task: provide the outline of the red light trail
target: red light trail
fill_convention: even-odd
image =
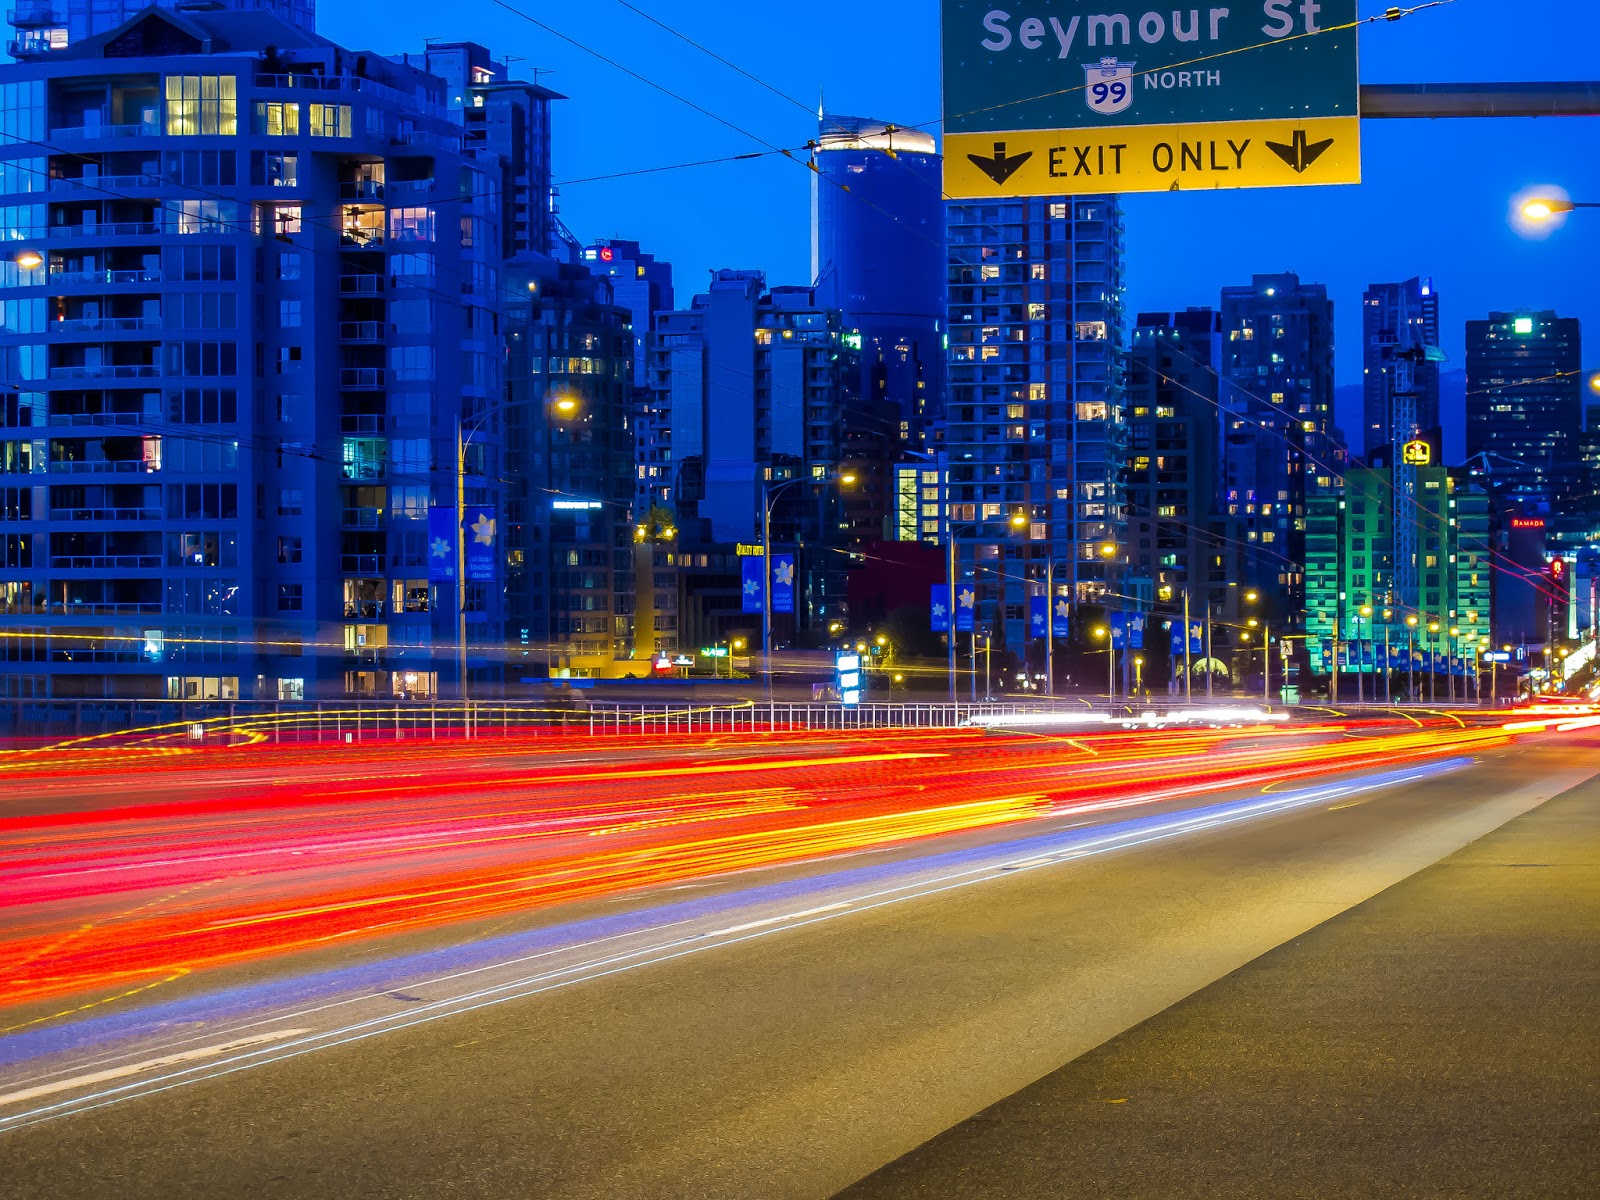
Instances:
[[[1424,728],[1392,722],[1372,725],[1005,738],[971,730],[612,738],[557,734],[464,742],[402,742],[193,750],[101,749],[91,754],[19,754],[1,760],[7,796],[0,804],[0,1006],[74,995],[130,992],[197,970],[720,875],[1082,811],[1086,813],[1488,748],[1511,736],[1500,728]]]

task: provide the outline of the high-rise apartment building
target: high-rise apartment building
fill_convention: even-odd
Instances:
[[[1492,313],[1487,320],[1467,321],[1467,455],[1483,455],[1491,491],[1499,501],[1509,501],[1531,509],[1541,505],[1559,505],[1582,492],[1582,346],[1579,320],[1545,312]]]
[[[1153,582],[1156,600],[1170,611],[1180,611],[1185,592],[1197,614],[1208,599],[1219,608],[1227,604],[1226,577],[1216,559],[1225,536],[1218,510],[1221,433],[1217,369],[1221,354],[1220,315],[1211,308],[1192,308],[1182,312],[1138,314],[1127,367],[1128,460],[1125,480],[1129,562],[1132,573]]]
[[[647,350],[652,318],[657,313],[674,309],[674,297],[671,263],[656,260],[653,255],[643,252],[638,242],[615,239],[600,239],[585,246],[581,252],[581,261],[591,272],[610,278],[614,303],[629,312],[632,329],[633,385],[646,391],[649,386]]]
[[[1348,469],[1340,487],[1318,490],[1309,498],[1306,543],[1308,650],[1313,671],[1328,672],[1333,640],[1364,648],[1341,654],[1341,670],[1381,673],[1384,660],[1375,648],[1387,644],[1395,670],[1404,647],[1471,660],[1493,628],[1489,497],[1466,474],[1435,465],[1410,468],[1417,489],[1414,502],[1406,500],[1398,477],[1399,467]]]
[[[1343,464],[1333,426],[1334,337],[1332,304],[1323,285],[1302,283],[1297,275],[1256,275],[1249,286],[1225,288],[1222,293],[1223,380],[1220,398],[1224,425],[1222,501],[1226,515],[1237,518],[1247,549],[1249,579],[1236,581],[1271,597],[1270,610],[1295,620],[1304,607],[1304,538],[1307,492],[1329,486]]]
[[[977,585],[976,621],[991,630],[998,644],[1020,651],[1027,635],[1029,597],[1042,593],[1048,578],[1056,593],[1075,603],[1099,604],[1120,589],[1125,555],[1121,477],[1126,460],[1123,367],[1119,352],[1124,331],[1122,214],[1114,197],[1082,197],[950,204],[948,208],[949,374],[942,450],[949,475],[946,527],[957,543],[959,578]]]
[[[839,481],[844,413],[852,407],[856,364],[837,311],[818,306],[814,288],[768,286],[760,271],[718,270],[706,292],[694,296],[688,308],[657,314],[651,340],[651,380],[669,503],[677,523],[683,558],[716,555],[715,548],[762,543],[765,504],[770,494],[773,547],[799,547],[795,624],[806,628],[839,614],[843,605],[842,506]],[[735,573],[727,589],[685,586],[684,635],[708,643],[721,633],[727,614],[737,614],[739,583]]]
[[[825,113],[820,119],[813,183],[813,273],[819,306],[840,311],[844,327],[860,335],[860,384],[856,387],[863,416],[861,434],[878,433],[920,449],[928,422],[939,417],[943,390],[942,328],[945,317],[945,214],[941,178],[942,158],[930,134],[870,119]]]
[[[525,669],[512,679],[556,673],[610,674],[616,661],[631,656],[634,583],[632,334],[628,310],[614,303],[610,279],[581,266],[529,255],[519,257],[508,269],[506,397],[506,438],[508,591],[511,652]]]
[[[944,205],[941,182],[942,159],[930,134],[873,120],[824,113],[813,159],[813,273],[820,306],[837,310],[859,356],[859,376],[853,388],[856,403],[845,418],[845,455],[857,482],[846,500],[851,544],[862,547],[885,538],[894,501],[894,466],[905,449],[924,451],[931,423],[941,415],[944,378],[943,327],[945,316]]]
[[[7,51],[19,59],[63,48],[117,28],[151,6],[172,11],[207,11],[264,12],[307,34],[315,29],[315,0],[24,0],[8,12],[8,22],[16,31]]]
[[[504,639],[502,564],[494,516],[502,501],[499,162],[484,150],[466,150],[440,80],[417,69],[327,42],[269,6],[155,11],[0,69],[0,185],[13,249],[0,264],[0,379],[6,380],[0,521],[6,613],[15,632],[1,676],[9,695],[210,698],[453,694],[461,627],[473,687],[499,687]],[[474,517],[468,548],[449,532],[458,515]]]
[[[1364,452],[1369,461],[1377,452],[1412,439],[1419,433],[1436,437],[1440,424],[1440,300],[1432,279],[1413,278],[1402,283],[1371,284],[1363,298],[1363,412]]]
[[[418,68],[445,81],[444,105],[461,126],[467,150],[488,150],[498,164],[496,196],[501,214],[502,251],[506,257],[523,252],[567,258],[571,255],[555,216],[551,161],[551,102],[566,98],[537,84],[511,79],[505,62],[495,60],[488,48],[474,42],[432,42],[421,52],[397,56],[399,61]]]

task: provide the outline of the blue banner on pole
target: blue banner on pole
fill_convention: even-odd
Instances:
[[[497,553],[497,525],[494,508],[485,506],[470,506],[464,509],[463,532],[465,555],[464,567],[466,580],[470,582],[494,582],[495,568]]]
[[[1128,626],[1129,645],[1131,649],[1140,650],[1145,649],[1145,631],[1147,619],[1143,612],[1130,615]]]
[[[782,613],[793,613],[795,609],[795,556],[791,554],[776,554],[771,557],[772,567],[772,611]]]
[[[1055,638],[1062,639],[1069,637],[1070,627],[1070,603],[1065,597],[1055,597],[1052,613],[1052,633]]]
[[[764,559],[759,554],[741,557],[742,612],[747,613],[761,613],[764,609],[763,572]]]
[[[1030,639],[1043,639],[1046,635],[1047,624],[1049,617],[1049,597],[1042,595],[1031,596],[1029,603],[1029,630],[1028,635]]]
[[[1123,613],[1115,613],[1110,616],[1109,620],[1111,647],[1119,650],[1127,648],[1128,634],[1128,615]]]
[[[947,633],[950,629],[950,590],[948,582],[930,585],[930,630],[934,633]]]
[[[457,565],[457,546],[456,509],[431,506],[428,517],[429,533],[429,582],[455,582]]]
[[[1174,621],[1168,623],[1170,635],[1170,653],[1173,658],[1181,658],[1184,654],[1184,645],[1183,626],[1181,622]]]
[[[973,632],[975,625],[975,611],[976,597],[975,588],[969,584],[962,584],[957,587],[956,632]]]

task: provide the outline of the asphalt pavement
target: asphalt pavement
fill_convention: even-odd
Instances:
[[[929,1142],[841,1194],[844,1200],[983,1200],[1018,1197],[1418,1197],[1571,1198],[1600,1196],[1600,783],[1585,784],[1263,957]]]
[[[665,955],[564,987],[325,1048],[0,1134],[0,1195],[42,1200],[83,1197],[827,1197],[891,1162],[871,1187],[905,1167],[896,1160],[1003,1101],[1264,955],[1334,918],[1600,771],[1594,741],[1573,738],[1494,751],[1472,769],[1076,860],[1055,862],[883,907],[751,933],[701,953]],[[1001,1195],[1096,1195],[1056,1176]],[[1584,947],[1569,943],[1548,979],[1553,992],[1566,988]],[[400,990],[393,1004],[426,1004],[431,995]]]

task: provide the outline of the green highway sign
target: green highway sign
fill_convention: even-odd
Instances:
[[[943,30],[946,190],[954,198],[1359,182],[1359,83],[1355,0],[1246,0],[1227,6],[1157,8],[1142,0],[943,0]]]

